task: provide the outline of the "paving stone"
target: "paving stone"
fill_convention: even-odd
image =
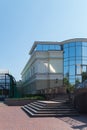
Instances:
[[[15,106],[7,106],[2,103],[1,105],[0,103],[0,130],[71,130],[73,129],[69,127],[71,126],[69,125],[63,121],[59,120],[61,119],[55,118],[32,118],[28,117],[26,113],[24,113],[21,109],[21,107]]]

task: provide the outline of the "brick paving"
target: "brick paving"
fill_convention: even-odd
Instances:
[[[0,130],[74,130],[72,129],[80,130],[77,128],[72,127],[74,126],[74,122],[73,124],[68,123],[68,121],[65,121],[69,119],[70,118],[31,118],[28,116],[27,115],[22,109],[21,111],[21,108],[17,106],[7,106],[2,103],[0,103]],[[86,125],[85,123],[84,126]],[[81,130],[83,130],[82,128]],[[84,130],[86,130],[85,128]],[[75,122],[76,124],[76,121]]]

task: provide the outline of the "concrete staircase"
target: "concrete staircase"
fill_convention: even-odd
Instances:
[[[53,117],[68,116],[75,116],[79,115],[77,111],[75,109],[71,102],[70,103],[67,99],[67,101],[63,99],[55,99],[51,101],[37,101],[26,105],[22,106],[22,108],[29,116],[34,117]]]

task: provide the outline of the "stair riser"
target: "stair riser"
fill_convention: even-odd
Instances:
[[[76,114],[37,114],[31,115],[30,113],[23,109],[30,117],[59,117],[72,116],[78,116],[78,114],[74,113]]]
[[[30,107],[28,104],[27,108],[31,108],[38,111],[74,111],[76,109],[70,108],[72,109],[68,108],[53,108],[47,109],[49,108],[38,109],[38,108],[31,105]],[[26,106],[25,105],[25,107],[26,107]]]

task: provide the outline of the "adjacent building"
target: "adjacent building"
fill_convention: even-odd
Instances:
[[[66,77],[70,84],[75,85],[77,81],[80,82],[82,82],[82,73],[85,72],[86,74],[87,70],[87,39],[83,38],[75,38],[77,39],[72,39],[61,42],[45,42],[40,41],[34,42],[29,54],[30,54],[30,58],[26,65],[25,66],[21,74],[22,74],[22,79],[24,91],[25,94],[28,94],[33,93],[31,94],[38,93],[58,93],[58,91],[60,91],[64,89],[63,84],[63,79]]]
[[[49,93],[53,92],[53,89],[56,88],[56,92],[58,87],[62,87],[63,85],[63,50],[61,44],[60,46],[58,42],[42,42],[38,41],[40,42],[34,42],[34,43],[30,51],[30,56],[31,56],[29,60],[23,70],[21,74],[22,74],[22,80],[24,88],[24,93],[28,94],[29,93],[34,93],[32,94],[39,93]]]
[[[14,95],[14,88],[16,84],[16,82],[14,78],[11,74],[10,75],[8,70],[0,70],[0,98],[5,97],[13,97]]]

